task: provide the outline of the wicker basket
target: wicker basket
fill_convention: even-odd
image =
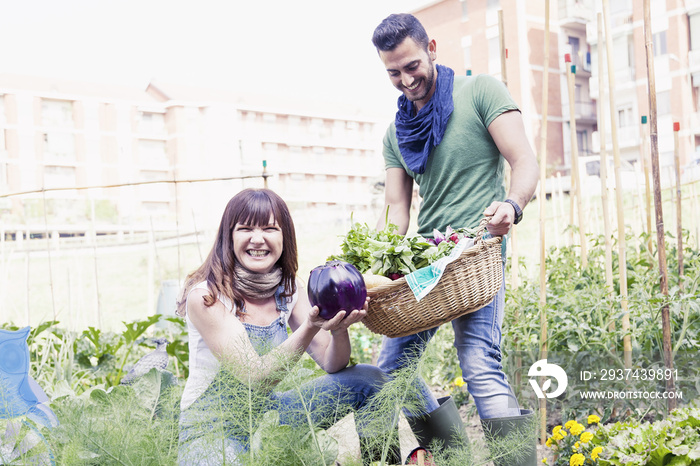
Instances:
[[[483,239],[482,234],[488,219],[483,219],[480,224],[475,244],[464,251],[460,257],[447,265],[442,276],[437,284],[421,301],[417,301],[405,278],[398,279],[390,283],[373,288],[368,291],[370,298],[368,314],[362,321],[370,331],[391,337],[397,337],[409,335],[449,322],[458,317],[477,310],[490,302],[502,286],[503,274],[501,250],[502,236]]]

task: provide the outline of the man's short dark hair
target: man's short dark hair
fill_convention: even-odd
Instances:
[[[373,34],[372,41],[378,51],[390,51],[394,49],[408,37],[412,38],[417,44],[427,50],[429,42],[428,36],[424,28],[417,18],[410,14],[403,13],[401,14],[393,14],[384,19],[376,28]]]

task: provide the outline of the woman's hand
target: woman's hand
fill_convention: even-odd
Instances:
[[[319,317],[319,308],[314,305],[309,313],[309,323],[314,326],[330,332],[341,331],[346,331],[352,325],[362,320],[367,315],[368,303],[370,298],[367,297],[362,309],[358,310],[354,310],[349,313],[343,310],[339,311],[334,317],[328,320]]]

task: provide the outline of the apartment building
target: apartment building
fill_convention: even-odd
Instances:
[[[503,79],[523,112],[526,128],[536,152],[541,153],[541,131],[543,94],[545,3],[520,0],[437,0],[413,12],[423,23],[431,36],[437,40],[439,61],[455,69],[455,73],[488,74]],[[598,50],[605,50],[605,43],[598,44],[597,13],[602,11],[602,2],[591,0],[550,0],[550,50],[547,119],[547,166],[549,174],[569,172],[571,160],[570,106],[566,67],[575,66],[574,107],[578,155],[596,155],[600,150],[598,111],[605,111],[607,148],[612,149],[610,125],[611,119],[608,97],[599,102]],[[667,176],[673,164],[674,146],[674,122],[679,126],[679,148],[682,166],[700,154],[700,0],[651,0],[653,44],[655,69],[659,157],[662,168]],[[642,125],[643,117],[649,117],[648,85],[642,1],[616,0],[609,2],[615,79],[614,100],[621,157],[637,165],[644,150],[643,137],[648,138],[648,127]],[[502,17],[505,51],[500,46],[499,13]],[[505,54],[506,76],[501,73],[501,58]],[[572,59],[570,63],[564,62],[567,55]],[[604,96],[610,95],[606,87]]]
[[[41,237],[46,233],[45,218],[50,223],[51,235],[74,236],[89,228],[98,234],[159,229],[172,230],[177,222],[181,231],[217,223],[223,206],[234,193],[245,187],[269,187],[281,194],[298,213],[312,209],[324,221],[344,221],[354,212],[375,211],[378,196],[372,188],[382,178],[381,138],[385,125],[354,111],[345,111],[336,106],[267,99],[263,96],[244,96],[204,89],[187,88],[150,82],[142,88],[92,84],[37,77],[0,75],[0,228],[5,239]]]

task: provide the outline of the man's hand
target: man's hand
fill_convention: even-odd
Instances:
[[[492,216],[492,217],[487,225],[487,228],[490,234],[494,236],[501,236],[507,234],[510,230],[515,219],[515,210],[509,203],[494,201],[491,205],[484,210],[484,216]]]

